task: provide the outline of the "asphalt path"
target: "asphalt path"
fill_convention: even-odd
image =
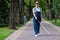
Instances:
[[[22,35],[20,35],[15,39],[18,40],[60,40],[60,29],[59,31],[60,28],[59,28],[52,24],[48,22],[43,20],[41,23],[40,30],[40,35],[37,37],[34,36],[34,32],[33,23],[31,20],[29,23],[26,27],[26,29],[24,29],[24,31],[20,34]],[[22,30],[23,30],[23,29],[22,28]]]

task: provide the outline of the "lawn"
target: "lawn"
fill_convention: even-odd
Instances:
[[[55,20],[50,20],[50,22],[58,26],[59,28],[60,26],[60,19],[57,19],[56,23],[55,24]]]
[[[8,37],[11,33],[15,31],[15,30],[10,29],[7,27],[0,27],[0,40],[3,40]],[[16,27],[18,29],[24,25],[22,24]]]
[[[6,27],[0,27],[0,40],[3,40],[7,37],[14,31],[16,30],[9,29]]]
[[[45,17],[44,19],[50,22],[59,27],[60,27],[60,19],[57,19],[56,23],[55,24],[55,20],[47,20]]]

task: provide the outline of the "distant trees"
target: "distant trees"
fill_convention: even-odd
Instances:
[[[0,0],[0,26],[9,26],[10,29],[16,29],[16,26],[20,24],[24,24],[24,16],[26,16],[28,20],[32,17],[32,7],[34,7],[34,3],[37,1],[39,1],[40,5],[40,7],[41,7],[43,11],[42,12],[45,16],[46,17],[49,19],[53,19],[59,17],[60,17],[60,0]]]
[[[1,26],[1,24],[4,24],[2,26],[4,25],[5,26],[6,23],[9,26],[10,29],[16,29],[16,26],[20,24],[24,24],[24,15],[26,15],[28,20],[29,20],[32,16],[31,16],[32,15],[32,6],[31,6],[31,0],[29,0],[25,2],[25,0],[0,0],[0,4],[1,6],[0,6],[0,26]],[[27,4],[26,2],[28,2]],[[27,10],[25,8],[27,8]],[[25,13],[25,11],[27,12]],[[30,18],[28,19],[28,18]],[[26,7],[25,7],[26,6]],[[27,11],[28,10],[28,11]]]
[[[58,9],[58,5],[59,3],[60,5],[59,0],[46,0],[47,6],[50,11],[49,15],[50,13],[49,18],[50,19],[54,19],[55,18],[55,14],[56,16],[58,11],[57,12]],[[60,9],[59,8],[59,10],[60,10]]]
[[[57,14],[58,16],[58,10],[60,10],[60,9],[57,8],[60,8],[60,2],[59,4],[60,1],[58,0],[39,0],[40,2],[40,6],[42,7],[43,13],[45,16],[46,17],[51,20],[51,19],[55,19],[56,17]]]

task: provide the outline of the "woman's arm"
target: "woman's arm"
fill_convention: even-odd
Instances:
[[[34,11],[33,10],[33,15],[37,21],[37,18]]]

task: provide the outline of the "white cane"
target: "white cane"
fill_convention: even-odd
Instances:
[[[41,23],[37,20],[39,24]]]

